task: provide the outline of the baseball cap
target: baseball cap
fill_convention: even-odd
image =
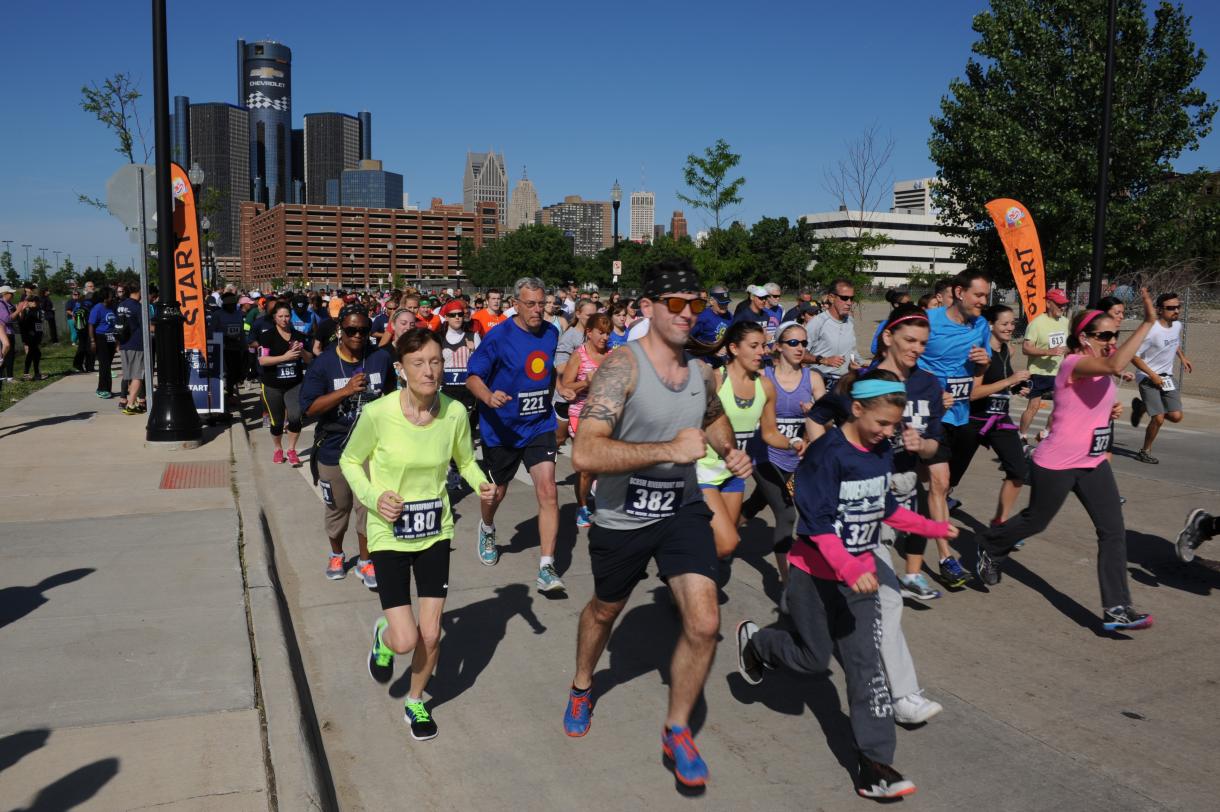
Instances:
[[[256,300],[262,297],[263,294],[258,290],[251,290],[248,295],[250,299]]]
[[[238,300],[238,305],[254,304],[254,300],[247,296],[241,296]]]
[[[761,298],[767,298],[768,292],[765,287],[757,285],[752,285],[746,288],[748,294]]]
[[[1051,302],[1064,306],[1069,304],[1068,298],[1063,290],[1056,288],[1052,288],[1046,292],[1046,299]]]
[[[815,314],[820,313],[820,308],[809,302],[800,302],[797,306],[798,313],[802,314],[813,313]]]
[[[709,292],[709,294],[716,302],[722,306],[726,306],[730,303],[731,299],[729,292],[724,286],[718,285],[712,288]]]

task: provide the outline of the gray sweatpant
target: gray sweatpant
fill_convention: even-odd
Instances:
[[[901,626],[903,601],[893,569],[890,548],[882,544],[874,553],[877,564],[882,622],[882,639],[881,650],[884,667],[888,676],[891,693],[895,699],[920,691],[914,663]],[[884,569],[885,576],[880,575]]]
[[[768,666],[781,666],[800,674],[823,675],[836,648],[846,681],[850,717],[857,748],[866,758],[885,764],[893,764],[896,742],[892,702],[881,653],[883,639],[880,594],[856,594],[844,583],[816,578],[798,568],[792,567],[786,591],[789,617],[795,631],[772,627],[758,631],[752,640],[756,653]],[[877,579],[897,592],[898,585],[892,569],[877,565]]]

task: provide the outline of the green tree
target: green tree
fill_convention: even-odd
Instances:
[[[991,9],[975,16],[972,26],[978,37],[962,78],[954,79],[941,103],[941,115],[932,119],[931,155],[939,170],[933,192],[944,223],[969,226],[970,243],[959,258],[997,271],[1009,269],[983,204],[996,197],[1016,198],[1028,206],[1036,222],[1049,278],[1081,279],[1091,264],[1097,165],[1097,138],[1101,120],[1106,33],[1105,3],[1101,0],[992,0]],[[1216,107],[1194,83],[1205,63],[1205,54],[1192,42],[1189,19],[1181,7],[1160,2],[1150,25],[1143,0],[1119,1],[1105,265],[1111,276],[1165,260],[1182,251],[1183,229],[1179,226],[1191,196],[1185,184],[1170,182],[1173,161],[1209,133]]]
[[[799,229],[791,224],[787,217],[763,217],[751,227],[748,245],[750,260],[749,273],[754,283],[760,284],[772,280],[786,289],[801,287],[806,281],[806,269],[811,259],[811,253],[808,247],[801,242]]]
[[[507,289],[519,278],[528,276],[541,278],[549,285],[563,283],[576,278],[575,271],[579,264],[578,258],[574,256],[572,243],[559,228],[546,225],[529,225],[484,244],[480,250],[474,251],[472,245],[466,249],[462,262],[463,268],[475,285],[482,287],[499,287]]]
[[[41,289],[48,286],[50,275],[50,263],[40,255],[32,259],[31,264],[29,281]]]
[[[742,156],[732,152],[728,143],[722,139],[718,139],[713,146],[706,148],[702,157],[693,153],[688,155],[683,172],[685,183],[692,193],[689,197],[678,191],[677,197],[694,208],[708,212],[712,218],[715,230],[721,229],[726,207],[742,203],[740,191],[746,181],[742,176],[728,181],[727,176],[740,162]]]
[[[5,284],[15,287],[21,282],[20,278],[14,266],[12,256],[10,250],[4,250],[0,255],[0,271],[3,275],[3,280]]]
[[[73,264],[70,259],[65,259],[61,264],[60,269],[51,276],[49,282],[48,287],[53,294],[58,295],[64,295],[70,292],[71,288],[71,282],[75,279],[76,273]]]
[[[813,246],[813,258],[815,263],[809,274],[811,283],[817,287],[825,287],[835,278],[849,279],[857,289],[869,285],[878,262],[867,255],[869,251],[888,245],[890,240],[884,236],[869,232],[865,232],[859,236],[817,240]]]

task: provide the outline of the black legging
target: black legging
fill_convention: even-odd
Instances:
[[[270,420],[270,435],[279,436],[286,430],[293,434],[300,434],[302,427],[300,396],[300,382],[287,389],[280,389],[266,384],[262,386],[263,398]]]
[[[74,356],[72,367],[76,370],[84,372],[94,372],[95,359],[94,355],[90,349],[90,339],[87,327],[82,330],[78,330],[77,350]]]
[[[754,468],[755,495],[760,495],[761,500],[771,508],[775,521],[773,533],[773,551],[787,554],[792,547],[797,511],[788,489],[788,483],[794,473],[781,470],[768,460],[760,461]]]
[[[112,373],[111,366],[116,351],[117,343],[107,339],[110,334],[96,334],[96,360],[98,376],[97,392],[112,392]]]
[[[980,435],[981,428],[985,425],[984,421],[969,419],[966,424],[953,428],[951,434],[950,485],[955,488],[964,476],[979,446],[983,445],[996,454],[1000,461],[1000,466],[1007,480],[1023,483],[1028,477],[1028,465],[1018,432],[1014,429],[992,428],[986,434]]]
[[[41,371],[40,367],[42,354],[41,347],[41,334],[36,332],[31,331],[29,332],[23,332],[22,337],[26,350],[24,365],[24,372],[28,375],[33,367],[35,377],[39,376]]]

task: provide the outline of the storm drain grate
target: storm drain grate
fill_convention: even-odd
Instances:
[[[222,460],[203,462],[169,463],[165,467],[159,488],[164,489],[224,488],[228,486],[228,463]]]

